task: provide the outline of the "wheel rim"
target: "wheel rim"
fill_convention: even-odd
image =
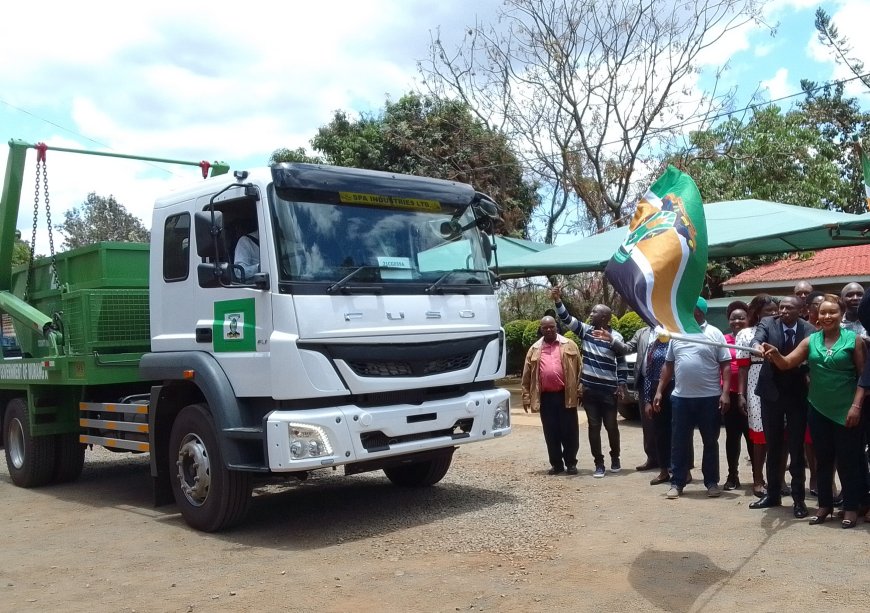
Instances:
[[[196,434],[190,433],[184,437],[179,448],[177,462],[179,483],[182,492],[190,504],[197,506],[203,505],[208,497],[210,486],[210,465],[207,447]]]
[[[9,429],[7,444],[9,458],[13,466],[16,470],[20,470],[23,466],[25,461],[25,446],[23,425],[19,419],[16,418],[11,420],[8,425]]]

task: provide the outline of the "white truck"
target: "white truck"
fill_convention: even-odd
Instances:
[[[145,329],[151,346],[138,353],[130,347],[91,349],[72,338],[83,325],[72,307],[50,312],[40,332],[25,308],[13,309],[22,292],[11,291],[0,307],[52,342],[22,343],[21,357],[2,359],[36,366],[14,370],[0,384],[5,409],[4,440],[13,481],[27,487],[76,477],[81,468],[77,451],[70,452],[70,435],[78,445],[100,444],[114,450],[149,451],[157,504],[175,501],[190,526],[212,532],[238,523],[245,515],[254,479],[274,475],[305,477],[312,470],[342,466],[345,475],[382,469],[391,481],[402,486],[434,485],[447,473],[456,446],[510,434],[509,393],[494,384],[505,372],[505,341],[488,261],[493,248],[486,229],[497,212],[495,203],[465,184],[397,174],[308,164],[280,164],[208,179],[155,201],[147,277],[148,327],[126,319],[129,326]],[[111,290],[73,281],[60,298],[79,293],[93,303],[95,291],[106,294],[91,323],[96,331],[111,319]],[[245,236],[259,247],[259,263],[235,263],[235,245]],[[38,399],[53,396],[54,426],[50,427]],[[128,247],[115,243],[85,249],[109,250],[108,262]],[[77,251],[56,256],[73,272]],[[61,463],[71,458],[80,465],[64,472]]]

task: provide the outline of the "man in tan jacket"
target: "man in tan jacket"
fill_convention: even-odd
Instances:
[[[557,333],[556,323],[553,317],[547,316],[541,319],[540,326],[543,336],[530,347],[525,360],[522,378],[523,406],[525,411],[540,413],[551,468],[547,474],[556,475],[565,472],[572,475],[577,474],[577,455],[579,448],[578,390],[580,359],[579,349],[574,342]]]

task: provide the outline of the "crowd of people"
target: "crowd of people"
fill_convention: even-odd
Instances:
[[[865,408],[865,390],[870,389],[870,361],[865,360],[870,324],[870,297],[858,283],[848,283],[838,295],[814,291],[809,282],[799,282],[792,295],[778,299],[761,293],[747,304],[737,300],[727,307],[729,329],[727,335],[706,321],[707,301],[698,297],[694,313],[703,335],[692,340],[659,335],[650,327],[643,327],[628,341],[610,327],[611,308],[596,304],[586,324],[573,316],[562,302],[559,287],[550,291],[556,310],[541,320],[541,337],[527,352],[522,379],[524,410],[540,413],[550,466],[549,475],[578,474],[579,434],[578,406],[586,411],[594,477],[603,478],[607,471],[601,441],[602,424],[607,432],[611,473],[622,470],[616,402],[626,394],[626,354],[636,353],[635,378],[641,412],[645,461],[636,470],[659,470],[650,485],[668,484],[666,498],[678,499],[692,479],[694,430],[698,429],[702,442],[701,470],[707,497],[719,497],[722,492],[741,488],[739,461],[744,445],[750,458],[754,500],[749,509],[767,509],[782,506],[784,497],[791,496],[793,517],[807,518],[806,491],[819,502],[808,523],[819,524],[838,514],[843,528],[853,528],[860,519],[870,523],[870,409]],[[720,487],[719,438],[724,425],[727,473]],[[578,337],[580,346],[560,334],[557,319]],[[836,492],[835,472],[842,491]]]

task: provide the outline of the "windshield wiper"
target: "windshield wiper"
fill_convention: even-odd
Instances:
[[[432,293],[438,290],[445,282],[448,278],[457,273],[481,273],[492,274],[488,269],[474,269],[458,268],[460,269],[455,269],[444,272],[441,277],[425,290],[426,293]],[[466,283],[470,283],[472,279],[479,283],[478,279],[471,278]]]
[[[376,269],[380,269],[380,266],[364,265],[353,270],[343,278],[329,286],[326,291],[328,295],[345,288],[348,282],[359,273],[366,270]]]

